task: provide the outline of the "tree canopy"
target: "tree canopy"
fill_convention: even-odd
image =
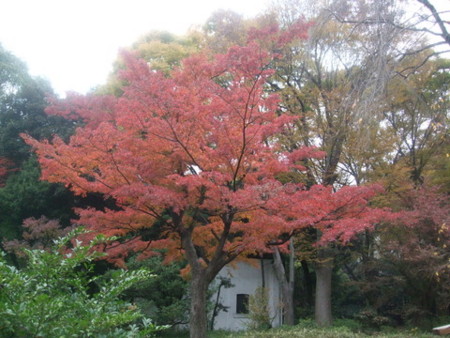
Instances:
[[[245,253],[266,251],[269,245],[282,244],[299,229],[310,226],[320,227],[326,241],[340,237],[345,241],[386,215],[383,211],[367,208],[367,202],[377,191],[376,187],[342,189],[336,194],[328,187],[316,186],[306,190],[302,184],[282,184],[276,176],[284,172],[305,170],[301,162],[307,158],[322,157],[323,153],[313,148],[303,148],[287,153],[280,148],[274,135],[293,123],[296,117],[277,114],[278,96],[264,91],[268,78],[274,74],[270,64],[280,56],[257,42],[268,38],[280,45],[291,39],[303,37],[308,26],[300,23],[283,32],[275,27],[260,31],[252,31],[248,45],[231,47],[227,53],[209,57],[205,54],[198,54],[183,60],[182,66],[173,70],[170,77],[149,68],[147,63],[129,54],[123,54],[127,66],[121,74],[126,84],[121,97],[75,96],[56,103],[47,111],[71,118],[84,118],[85,126],[77,129],[68,143],[57,137],[50,141],[40,142],[26,135],[22,135],[39,155],[43,178],[51,182],[62,182],[77,194],[100,193],[114,200],[116,208],[103,210],[79,210],[79,222],[100,233],[130,237],[128,241],[110,250],[110,259],[120,263],[131,250],[143,251],[141,257],[147,257],[156,248],[169,249],[168,258],[184,257],[189,263],[191,283],[191,335],[204,336],[206,328],[205,299],[207,287],[223,266]],[[141,230],[160,226],[157,238],[147,240],[137,236]]]

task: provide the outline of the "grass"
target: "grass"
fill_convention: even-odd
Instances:
[[[296,337],[309,338],[354,338],[365,337],[388,338],[419,338],[436,337],[430,333],[424,332],[416,328],[408,329],[397,329],[389,327],[382,328],[380,331],[369,331],[363,330],[357,322],[348,320],[342,321],[337,320],[332,327],[326,328],[320,328],[315,325],[313,321],[306,320],[293,327],[284,327],[262,331],[233,332],[225,331],[217,331],[209,332],[208,337],[213,338],[267,338],[292,338]],[[181,332],[166,332],[162,337],[184,338],[190,335],[186,332]]]
[[[396,333],[381,333],[383,332],[373,333],[353,332],[348,329],[337,328],[327,329],[320,329],[318,328],[314,329],[294,327],[295,328],[283,328],[273,329],[263,332],[258,332],[228,333],[223,332],[213,333],[209,336],[212,338],[250,337],[267,338],[291,338],[295,337],[310,338],[357,338],[361,337],[396,338],[421,337],[434,337],[433,335],[425,333],[421,333],[413,331],[399,331]]]

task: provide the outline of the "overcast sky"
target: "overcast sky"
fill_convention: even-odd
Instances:
[[[152,30],[166,30],[178,34],[184,34],[191,26],[200,25],[217,9],[231,9],[247,17],[252,17],[261,12],[269,6],[271,0],[0,0],[0,43],[5,48],[27,63],[31,74],[47,78],[58,93],[63,94],[67,91],[76,91],[83,93],[100,84],[104,83],[120,48],[129,46],[144,34]],[[441,7],[450,10],[450,0],[432,0]]]
[[[0,42],[3,47],[27,63],[31,74],[41,76],[48,79],[56,91],[61,94],[71,90],[83,93],[99,84],[104,83],[120,48],[129,46],[144,34],[152,30],[166,30],[178,34],[184,34],[192,25],[201,25],[217,9],[231,9],[247,17],[256,15],[268,6],[270,0],[0,0]]]

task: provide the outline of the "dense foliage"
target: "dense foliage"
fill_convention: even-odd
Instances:
[[[132,300],[141,310],[145,315],[152,319],[155,324],[175,326],[176,325],[186,325],[189,321],[189,282],[180,275],[180,270],[187,265],[183,262],[175,262],[168,264],[163,264],[163,256],[154,256],[145,260],[139,261],[132,259],[127,263],[127,268],[131,270],[142,268],[150,269],[154,275],[153,277],[135,285],[125,292],[126,298]]]
[[[93,247],[105,240],[100,237],[86,246],[74,239],[72,248],[67,247],[71,240],[81,232],[77,231],[56,241],[50,251],[24,249],[27,256],[26,266],[19,270],[13,266],[7,264],[2,253],[0,259],[0,336],[6,337],[96,336],[117,337],[132,337],[145,336],[156,331],[156,327],[147,319],[143,319],[141,324],[137,323],[143,316],[135,306],[120,299],[124,291],[137,283],[152,277],[147,270],[137,270],[130,272],[122,270],[116,270],[106,278],[93,274],[93,261],[103,255],[92,251]]]
[[[20,238],[22,230],[21,225],[24,218],[45,216],[59,219],[65,226],[69,225],[71,219],[74,215],[71,209],[74,204],[73,195],[61,185],[39,181],[40,171],[39,166],[34,156],[19,134],[25,132],[39,139],[51,137],[56,134],[66,138],[72,133],[75,123],[56,116],[48,116],[44,110],[48,103],[46,98],[53,95],[50,85],[41,79],[30,77],[26,65],[0,45],[0,212],[0,239],[9,239]]]

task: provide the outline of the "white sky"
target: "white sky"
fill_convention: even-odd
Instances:
[[[261,12],[269,6],[271,0],[0,0],[0,45],[27,63],[31,74],[47,78],[57,93],[63,94],[67,91],[75,91],[85,93],[95,86],[104,83],[120,48],[129,46],[144,34],[152,30],[165,30],[182,35],[192,26],[203,24],[213,11],[220,9],[231,9],[247,17],[252,17]],[[432,0],[433,4],[438,5],[439,9],[450,9],[450,0]]]
[[[58,93],[63,94],[68,91],[86,92],[97,85],[104,83],[120,48],[129,46],[144,34],[152,30],[166,30],[176,34],[184,34],[192,25],[201,25],[217,9],[231,9],[247,17],[252,17],[265,9],[269,5],[269,0],[0,0],[0,45],[27,63],[31,74],[47,78]]]

